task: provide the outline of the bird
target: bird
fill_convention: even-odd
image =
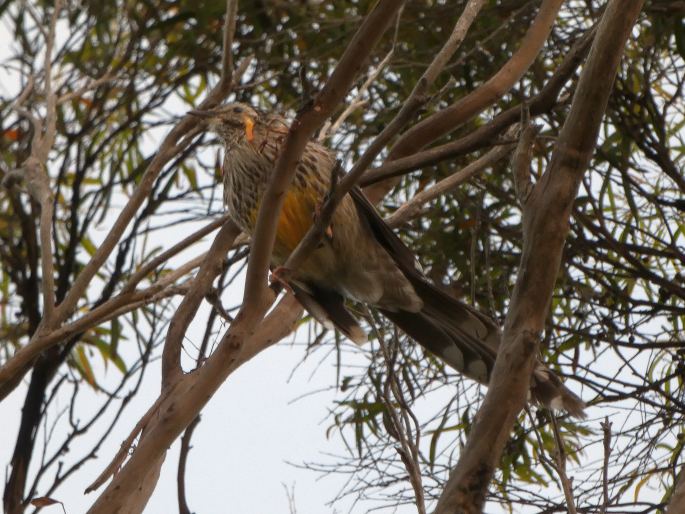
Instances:
[[[287,286],[311,316],[328,328],[335,328],[355,343],[364,344],[368,335],[346,305],[355,302],[374,307],[406,334],[457,371],[487,386],[502,335],[499,326],[493,319],[435,286],[418,269],[414,254],[385,222],[359,188],[354,188],[340,200],[318,247],[312,251],[296,270],[287,270]],[[245,103],[228,103],[212,109],[188,111],[217,136],[225,150],[223,166],[224,204],[233,221],[248,235],[253,235],[262,197],[290,128],[288,120],[279,114],[262,112]],[[309,140],[297,164],[291,185],[286,192],[278,222],[271,262],[273,270],[281,267],[312,225],[320,207],[331,190],[331,182],[339,169],[335,152],[318,141]],[[533,371],[530,395],[535,401],[551,408],[564,410],[573,416],[584,418],[585,403],[574,393],[568,389],[554,372],[538,360]]]

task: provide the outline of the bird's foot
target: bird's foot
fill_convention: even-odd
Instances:
[[[269,279],[270,286],[273,288],[282,287],[288,292],[294,294],[293,290],[289,283],[287,279],[292,274],[291,270],[282,266],[278,266],[272,270]]]

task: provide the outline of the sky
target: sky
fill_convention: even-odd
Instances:
[[[325,432],[331,421],[326,419],[327,409],[334,397],[332,392],[322,392],[299,399],[304,393],[324,388],[335,381],[333,363],[328,360],[312,375],[318,359],[308,361],[289,379],[292,371],[303,356],[302,346],[281,342],[238,369],[219,390],[202,414],[202,421],[195,430],[188,462],[187,491],[189,507],[199,513],[224,513],[259,514],[269,512],[288,512],[288,499],[284,486],[293,489],[298,514],[345,512],[340,506],[337,511],[326,505],[338,492],[345,478],[334,475],[321,479],[313,472],[288,464],[327,460],[323,453],[343,452],[339,439],[326,440]],[[51,496],[64,502],[68,514],[85,512],[100,491],[84,496],[82,489],[100,473],[145,409],[156,399],[160,382],[159,361],[151,367],[139,394],[95,460],[89,462]],[[179,448],[178,441],[169,451],[156,489],[145,512],[156,513],[177,511],[176,488],[176,470]],[[0,404],[0,417],[3,426],[0,447],[0,462],[9,463],[18,425],[20,409],[26,387],[22,386]],[[189,338],[202,336],[191,332]]]
[[[287,513],[291,502],[285,488],[289,490],[298,514],[348,512],[351,502],[341,502],[336,510],[327,504],[337,495],[347,478],[335,475],[322,478],[315,473],[294,466],[306,462],[323,462],[328,458],[324,454],[340,454],[346,451],[339,438],[326,439],[326,430],[329,426],[328,410],[335,398],[335,391],[323,391],[307,396],[311,392],[325,389],[335,382],[336,372],[332,357],[320,362],[320,357],[308,361],[293,374],[293,370],[301,361],[305,353],[303,344],[293,344],[291,337],[254,358],[231,375],[202,412],[202,420],[194,434],[188,461],[187,482],[188,504],[192,511],[205,514],[230,512],[244,514]],[[160,386],[160,362],[152,362],[140,391],[100,451],[96,460],[87,462],[51,496],[63,502],[68,514],[84,513],[103,489],[85,496],[82,491],[106,466],[139,418],[156,399]],[[21,385],[0,404],[0,462],[5,466],[10,461],[18,428],[21,409],[28,382],[26,378]],[[151,514],[177,512],[176,475],[179,447],[178,440],[168,452],[157,487],[145,511]],[[0,82],[0,93],[7,95],[19,90],[17,77],[5,77]],[[96,407],[101,400],[100,394],[85,387],[79,393],[85,398],[79,403]],[[181,239],[180,233],[170,230],[153,236],[165,247],[172,238]],[[186,335],[189,342],[200,342],[203,328],[194,324]],[[237,304],[239,290],[235,288],[223,298],[225,305]],[[0,41],[12,41],[13,37],[7,26],[0,23]],[[102,380],[117,382],[116,370],[110,365]],[[0,45],[0,63],[11,54],[11,45]],[[43,509],[48,514],[62,511],[58,505]],[[99,237],[105,237],[106,223],[100,228]],[[10,470],[6,466],[3,470],[3,484]],[[39,434],[37,452],[43,444]],[[203,244],[207,248],[212,239],[206,239]],[[301,333],[298,342],[305,341]],[[60,404],[66,405],[67,397]]]

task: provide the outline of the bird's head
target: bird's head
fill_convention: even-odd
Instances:
[[[238,103],[231,103],[209,110],[192,110],[188,113],[202,119],[210,130],[215,133],[227,144],[234,144],[244,138],[248,141],[252,141],[253,137],[253,128],[259,117],[258,112],[246,104]]]

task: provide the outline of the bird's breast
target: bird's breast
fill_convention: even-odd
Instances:
[[[237,147],[225,158],[224,171],[225,201],[230,213],[236,220],[243,230],[251,234],[253,233],[266,186],[274,165],[273,161],[253,148]],[[276,260],[285,259],[292,251],[306,234],[313,222],[315,212],[322,199],[323,193],[321,179],[316,175],[314,166],[308,166],[304,159],[298,166],[292,184],[286,193],[278,221],[274,253]]]
[[[313,219],[315,210],[318,200],[312,191],[298,188],[290,188],[286,194],[278,221],[275,246],[274,251],[277,257],[286,258],[295,248],[304,237],[313,223]],[[257,212],[255,212],[252,216],[256,223]]]

